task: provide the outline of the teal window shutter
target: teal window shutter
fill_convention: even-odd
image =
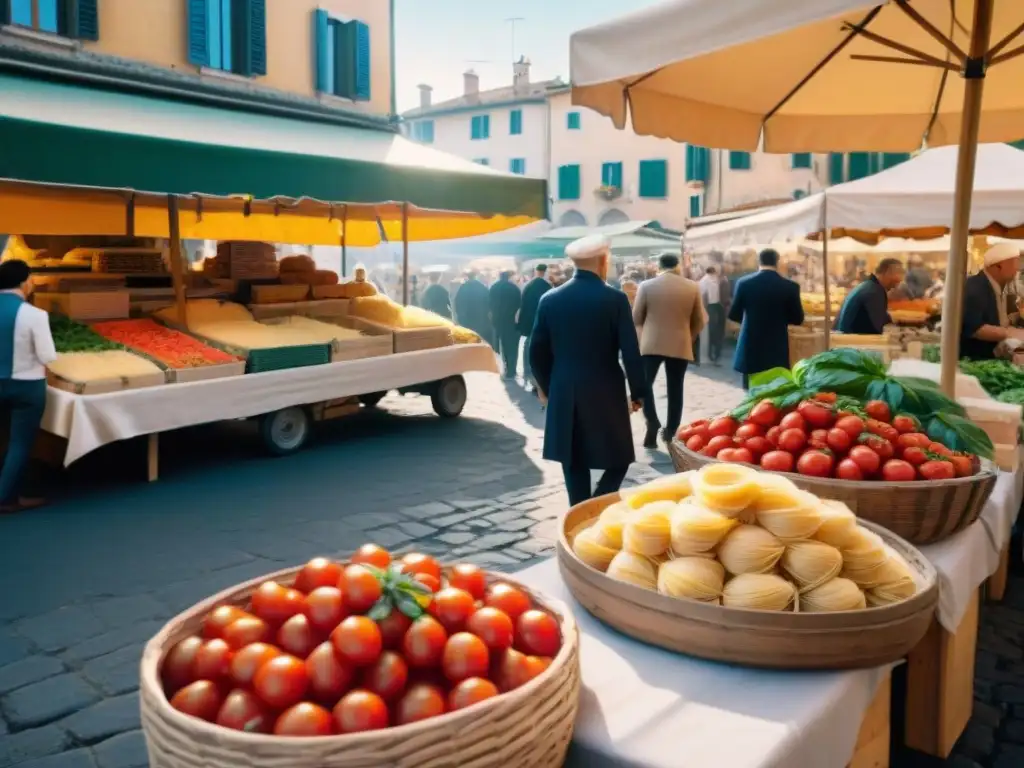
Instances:
[[[190,63],[199,66],[211,66],[211,52],[213,48],[209,33],[209,0],[188,0],[187,17],[188,59]]]
[[[1010,145],[1020,150],[1024,150],[1024,139],[1011,142],[1010,141]]]
[[[483,138],[482,117],[478,115],[471,118],[471,140],[479,140]]]
[[[526,173],[526,162],[525,158],[512,158],[509,165],[509,169],[511,173],[522,175]]]
[[[749,152],[739,151],[730,151],[729,156],[729,166],[730,170],[751,170],[751,157]]]
[[[691,219],[701,216],[701,195],[692,195],[689,199],[689,211]]]
[[[510,135],[521,135],[523,130],[523,124],[522,119],[523,117],[521,109],[515,109],[510,112],[510,127],[509,129]]]
[[[559,168],[558,181],[558,191],[560,200],[580,200],[580,165],[564,165]]]
[[[489,139],[490,135],[490,115],[482,115],[482,139]]]
[[[266,0],[247,0],[248,7],[247,22],[248,43],[247,50],[247,64],[245,74],[252,76],[264,76],[267,72],[267,37],[266,14]]]
[[[869,154],[869,174],[872,175],[878,172],[881,168],[881,154],[873,152]]]
[[[639,164],[639,196],[643,198],[664,198],[668,196],[667,164],[666,160],[642,160]]]
[[[335,95],[355,101],[368,101],[371,97],[371,55],[369,27],[363,22],[356,20],[344,23],[331,19],[331,23],[335,31],[335,52],[334,59]]]
[[[686,156],[686,170],[685,177],[687,181],[699,181],[706,184],[710,177],[710,150],[705,147],[691,145],[687,145]]]
[[[354,82],[354,99],[358,101],[369,101],[371,97],[371,73],[372,57],[370,31],[369,25],[361,21],[351,21],[348,26],[353,27],[352,31],[354,48],[353,74]]]
[[[882,168],[887,169],[910,159],[910,153],[883,153],[882,158]]]
[[[812,169],[812,157],[811,153],[793,153],[791,157],[791,169]]]
[[[0,0],[0,24],[10,24],[12,20],[11,17],[11,11],[10,0]]]
[[[849,156],[849,179],[852,180],[863,178],[870,175],[871,163],[869,153],[865,152],[852,152]]]
[[[829,183],[834,185],[843,183],[845,179],[844,167],[845,157],[843,153],[833,152],[829,154]]]
[[[806,190],[800,189],[796,189],[792,192],[794,200],[799,200],[805,197],[807,194]]]
[[[602,165],[602,186],[613,187],[620,189],[622,188],[622,168],[623,166],[621,162],[607,162]]]
[[[567,130],[581,130],[581,114],[576,111],[567,113]]]
[[[315,51],[316,58],[315,87],[318,93],[333,93],[334,87],[334,39],[331,28],[330,19],[327,11],[320,9],[313,12]]]
[[[73,36],[78,39],[92,41],[97,41],[99,37],[99,25],[98,4],[97,0],[79,0],[70,4],[73,9],[73,23],[71,27]]]

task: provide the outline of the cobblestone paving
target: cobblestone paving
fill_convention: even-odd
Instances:
[[[138,663],[142,645],[169,617],[215,591],[320,554],[342,555],[368,539],[398,550],[415,549],[471,561],[492,568],[514,570],[552,555],[556,518],[566,504],[559,468],[541,460],[543,412],[521,385],[491,376],[468,376],[470,399],[462,419],[439,420],[424,398],[387,397],[379,410],[329,425],[307,451],[292,457],[271,460],[262,454],[250,424],[231,424],[186,431],[163,439],[163,478],[155,485],[144,484],[144,446],[137,441],[96,452],[53,480],[55,505],[40,512],[0,520],[0,768],[140,768],[147,764],[138,711]],[[1024,665],[1020,643],[1024,625],[1024,584],[1014,581],[1006,606],[985,609],[979,657],[979,708],[953,766],[1024,766]],[[740,398],[737,374],[705,365],[686,376],[686,419],[714,415]],[[634,483],[672,469],[666,452],[638,450],[638,460],[628,479]],[[638,444],[644,427],[638,414],[633,427]]]

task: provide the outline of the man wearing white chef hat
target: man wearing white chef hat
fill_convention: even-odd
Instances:
[[[1006,287],[1014,281],[1020,269],[1021,254],[1018,247],[1008,242],[993,245],[984,255],[984,269],[965,281],[963,321],[960,340],[960,355],[972,359],[992,359],[997,345],[1008,338],[1020,336],[1020,332],[1011,327],[1006,304]]]
[[[649,394],[628,299],[624,293],[606,284],[611,249],[607,238],[597,235],[579,239],[565,247],[565,254],[575,265],[573,278],[546,293],[540,300],[528,350],[539,397],[547,404],[543,458],[561,463],[571,505],[593,497],[617,491],[635,457],[629,413],[639,410]],[[595,490],[592,486],[591,470],[604,470]],[[627,400],[626,379],[631,391]]]

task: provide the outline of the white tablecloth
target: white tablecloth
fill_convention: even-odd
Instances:
[[[109,442],[217,421],[252,417],[291,406],[405,387],[471,371],[498,372],[495,354],[489,345],[473,344],[392,355],[206,381],[129,390],[99,395],[77,395],[50,387],[43,429],[68,439],[65,466]]]
[[[844,768],[853,754],[863,716],[887,670],[880,669],[839,672],[801,672],[763,671],[703,661],[637,642],[601,624],[571,598],[553,558],[516,574],[528,585],[571,606],[581,633],[582,694],[569,765],[592,768],[610,765],[653,768]]]

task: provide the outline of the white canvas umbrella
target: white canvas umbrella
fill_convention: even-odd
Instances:
[[[959,144],[955,201],[943,318],[943,388],[951,393],[955,378],[976,148],[979,142],[1006,142],[1024,135],[1024,3],[1019,0],[749,0],[670,0],[644,11],[574,34],[571,41],[573,102],[607,115],[621,128],[630,116],[635,132],[708,146],[773,152],[912,151],[924,146]]]

